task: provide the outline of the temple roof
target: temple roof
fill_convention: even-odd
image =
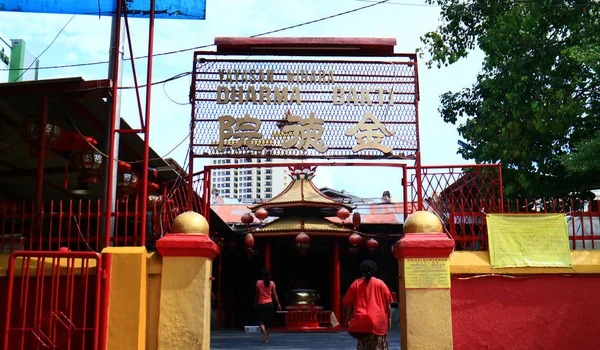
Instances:
[[[338,209],[342,207],[352,210],[354,207],[340,201],[336,201],[322,193],[314,184],[311,179],[314,177],[314,168],[309,169],[291,169],[292,182],[279,194],[270,200],[253,206],[249,207],[253,212],[261,208],[268,209],[278,207],[307,207],[330,208]]]
[[[334,223],[324,218],[318,217],[310,216],[308,217],[282,217],[258,229],[253,230],[253,234],[259,236],[262,234],[296,235],[301,232],[309,234],[324,234],[329,235],[333,234],[349,235],[354,232],[352,225],[349,223],[344,227]]]

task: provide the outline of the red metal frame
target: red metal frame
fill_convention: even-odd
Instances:
[[[130,55],[132,58],[132,71],[134,75],[134,80],[140,115],[141,128],[134,130],[124,130],[116,129],[117,94],[119,89],[118,85],[120,37],[121,29],[121,23],[120,18],[126,8],[126,3],[122,0],[117,0],[117,21],[114,40],[115,44],[115,50],[113,50],[113,75],[112,80],[113,84],[110,127],[110,134],[108,158],[108,174],[114,173],[114,166],[115,133],[140,133],[144,135],[144,152],[142,161],[141,192],[142,198],[148,198],[148,184],[149,150],[150,120],[152,81],[154,37],[155,5],[155,0],[150,0],[148,52],[145,117],[142,121],[141,108],[141,103],[139,97],[139,89],[135,67],[133,51],[131,44],[129,45]],[[107,191],[108,195],[105,202],[105,245],[110,246],[112,228],[112,194],[114,191],[114,185],[112,181],[108,181]],[[147,214],[147,204],[146,200],[142,200],[141,205],[141,234],[139,244],[143,246],[146,244]],[[125,16],[127,36],[130,38],[129,26],[127,16]]]
[[[101,275],[98,270],[102,265],[101,256],[94,252],[77,252],[20,251],[11,254],[9,260],[7,306],[5,320],[3,350],[29,349],[44,347],[58,348],[65,346],[71,349],[99,349],[101,290],[102,286]],[[21,275],[18,280],[15,271],[20,265]],[[91,266],[90,261],[95,261],[95,269]],[[32,265],[32,260],[37,260],[36,264]],[[20,264],[16,263],[19,258]]]

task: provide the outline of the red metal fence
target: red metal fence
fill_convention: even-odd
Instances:
[[[538,199],[534,200],[520,199],[521,200],[487,201],[478,201],[454,207],[453,211],[449,212],[448,217],[445,221],[448,231],[456,241],[457,249],[462,250],[487,250],[488,241],[485,214],[496,213],[539,214],[565,214],[567,222],[570,243],[573,250],[586,249],[600,249],[600,201],[594,201],[578,199]]]
[[[8,278],[0,279],[4,285],[0,290],[6,294],[1,298],[7,302],[2,303],[5,313],[2,336],[2,345],[4,350],[64,349],[105,349],[105,330],[103,326],[105,318],[101,317],[101,311],[107,309],[107,303],[101,300],[101,292],[103,279],[111,267],[104,265],[100,255],[93,252],[60,252],[22,251],[12,253],[9,260]]]
[[[67,247],[72,250],[79,251],[91,250],[100,251],[106,243],[103,227],[105,214],[99,200],[60,200],[45,202],[41,211],[37,211],[33,202],[10,202],[0,200],[0,252],[8,253],[18,250],[42,250],[46,251],[57,250],[61,247]],[[173,200],[154,201],[148,204],[147,229],[144,238],[141,232],[141,204],[139,198],[133,198],[116,203],[116,211],[111,215],[115,218],[114,235],[107,240],[111,246],[144,246],[147,240],[149,244],[167,232],[173,219],[181,212]],[[184,190],[176,188],[174,195]]]
[[[447,231],[455,239],[458,250],[487,250],[487,233],[485,213],[564,213],[567,218],[572,249],[600,249],[600,209],[598,203],[575,199],[506,200],[502,195],[501,170],[500,165],[471,165],[466,166],[422,166],[420,177],[416,167],[405,167],[403,184],[404,190],[405,216],[419,209],[419,200],[423,209],[435,212],[444,223]],[[106,243],[101,225],[105,216],[99,200],[84,200],[52,201],[44,203],[42,212],[36,211],[33,202],[10,202],[0,200],[0,252],[8,253],[18,250],[56,250],[62,247],[67,247],[74,251],[101,250]],[[190,179],[180,179],[162,196],[162,200],[148,203],[147,231],[143,237],[141,231],[141,202],[135,197],[116,203],[114,235],[107,241],[114,246],[129,246],[152,245],[154,241],[170,230],[170,226],[175,217],[188,209],[202,213],[210,211],[210,180],[209,171],[194,174],[191,193],[187,184]]]

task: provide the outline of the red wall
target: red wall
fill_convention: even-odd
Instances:
[[[452,278],[452,293],[453,340],[455,349],[600,349],[600,276],[570,276],[549,275],[512,278],[500,277],[486,277],[464,280]]]

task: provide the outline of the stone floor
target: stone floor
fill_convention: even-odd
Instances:
[[[249,350],[258,349],[285,350],[308,350],[312,349],[327,350],[356,349],[356,341],[348,333],[344,331],[328,333],[285,333],[273,332],[269,338],[269,343],[263,345],[260,333],[245,333],[242,331],[213,331],[211,334],[211,350],[239,349]],[[400,340],[399,331],[388,334],[389,350],[400,350]]]

